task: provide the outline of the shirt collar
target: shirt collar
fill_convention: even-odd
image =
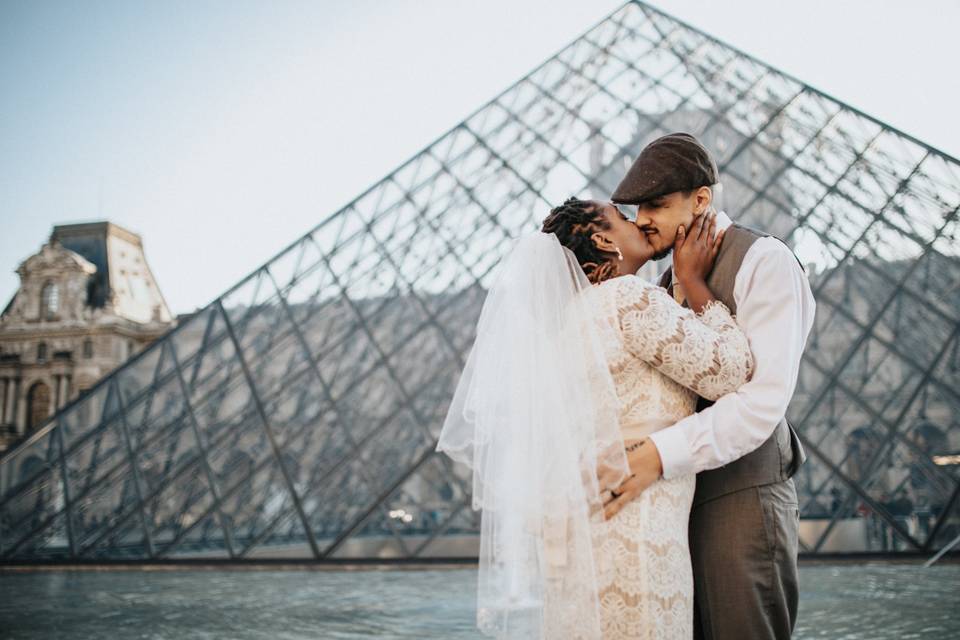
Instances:
[[[729,227],[733,223],[730,217],[723,211],[717,211],[717,217],[716,224],[718,230],[723,230]]]

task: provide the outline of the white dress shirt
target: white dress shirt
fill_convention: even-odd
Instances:
[[[756,362],[752,379],[735,392],[723,396],[711,406],[651,435],[662,461],[663,477],[667,479],[720,467],[740,458],[756,449],[770,437],[785,414],[796,385],[801,356],[814,320],[815,301],[806,275],[788,247],[774,237],[762,237],[751,245],[735,278],[734,297],[737,307],[736,319],[749,341]],[[722,230],[732,223],[725,213],[719,212],[716,226]]]

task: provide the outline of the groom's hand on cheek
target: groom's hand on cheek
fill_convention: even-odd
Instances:
[[[604,492],[604,517],[608,521],[627,504],[637,497],[646,489],[660,478],[662,474],[662,462],[658,451],[653,441],[646,439],[625,442],[628,462],[630,468],[631,476],[618,487],[611,492]]]

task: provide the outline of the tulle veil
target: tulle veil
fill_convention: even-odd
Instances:
[[[591,539],[591,524],[603,519],[596,470],[612,471],[614,486],[629,474],[618,422],[618,402],[594,316],[596,288],[591,285],[572,252],[561,245],[555,235],[537,232],[520,238],[501,264],[481,310],[476,339],[457,387],[436,448],[472,469],[473,509],[482,510],[476,622],[483,633],[500,638],[570,638],[565,622],[573,619],[589,638],[601,638],[597,587],[600,568]]]

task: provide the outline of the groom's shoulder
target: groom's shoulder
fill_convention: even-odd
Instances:
[[[769,238],[780,239],[769,232],[753,227],[737,222],[731,224],[727,233],[739,238],[748,243],[753,243],[764,238]]]
[[[737,229],[749,244],[745,253],[744,259],[752,261],[757,260],[770,261],[770,260],[782,262],[786,265],[791,265],[805,272],[805,270],[799,258],[785,241],[777,236],[765,231],[737,224],[732,227]]]

